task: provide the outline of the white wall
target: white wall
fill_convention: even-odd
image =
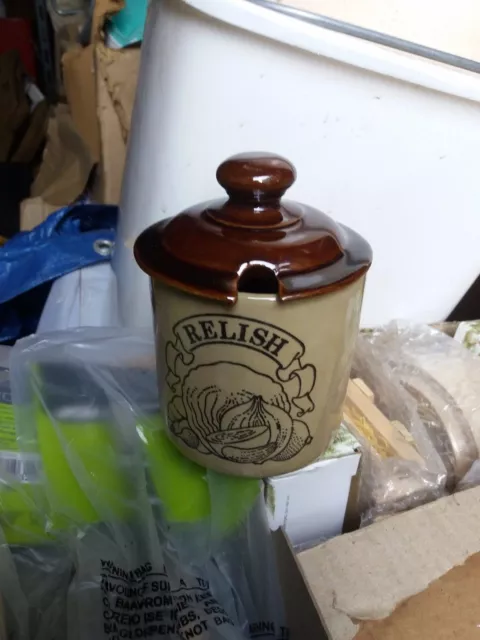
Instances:
[[[278,2],[378,31],[450,53],[472,59],[480,62],[480,0],[474,0],[277,0]]]

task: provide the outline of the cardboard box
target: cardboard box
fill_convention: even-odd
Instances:
[[[21,230],[30,230],[45,220],[50,213],[76,200],[84,190],[89,178],[94,162],[91,151],[75,126],[72,115],[66,105],[58,105],[53,112],[48,125],[46,145],[44,151],[41,165],[30,192],[31,197],[23,201],[21,205]]]
[[[90,46],[85,48],[77,48],[67,52],[62,59],[64,89],[75,127],[89,151],[94,162],[98,162],[100,158],[100,135],[97,117],[97,107],[95,73],[94,48]]]
[[[293,547],[298,548],[307,548],[341,534],[343,530],[352,483],[352,479],[356,476],[360,461],[359,444],[343,426],[325,456],[305,468],[298,471],[266,480],[266,497],[271,529],[282,527]]]
[[[315,548],[299,554],[298,561],[330,640],[446,640],[450,639],[473,640],[479,637],[480,615],[479,599],[480,583],[480,487],[448,497],[377,523],[354,533],[337,537]]]
[[[293,551],[283,531],[279,530],[273,534],[273,541],[275,546],[280,580],[284,597],[285,612],[290,634],[290,640],[328,640],[327,636],[307,585],[300,570]]]
[[[111,50],[104,45],[104,26],[106,18],[122,9],[124,5],[123,0],[96,0],[92,25],[92,47],[94,47],[97,115],[100,137],[100,149],[99,180],[94,195],[97,201],[112,204],[118,204],[120,200],[122,183],[126,157],[126,150],[140,65],[140,48],[131,48],[120,50]]]
[[[140,49],[111,50],[103,44],[103,26],[107,17],[121,9],[124,4],[119,0],[97,0],[92,21],[92,44],[85,48],[69,51],[62,59],[64,77],[65,91],[75,125],[98,164],[98,180],[94,188],[93,198],[101,203],[119,204],[126,154],[126,147],[129,133],[140,63]]]
[[[140,63],[140,49],[116,50],[111,50],[100,43],[96,43],[95,50],[97,116],[100,135],[100,161],[99,182],[95,197],[98,201],[110,204],[118,204],[120,200],[122,182],[126,159],[126,152]]]

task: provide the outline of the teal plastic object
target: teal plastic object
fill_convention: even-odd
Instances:
[[[114,48],[123,48],[137,43],[142,41],[143,37],[147,14],[148,4],[149,0],[127,0],[124,8],[110,19],[107,28],[107,41],[108,45]]]

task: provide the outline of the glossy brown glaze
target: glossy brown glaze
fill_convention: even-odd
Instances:
[[[152,277],[190,293],[232,303],[236,301],[239,290],[254,292],[277,293],[281,300],[297,299],[326,293],[347,285],[362,276],[371,264],[371,249],[367,242],[352,230],[337,223],[323,213],[305,205],[280,199],[295,180],[296,170],[287,160],[269,153],[236,155],[218,167],[217,179],[227,192],[228,198],[199,205],[150,227],[137,238],[134,251],[139,266]]]

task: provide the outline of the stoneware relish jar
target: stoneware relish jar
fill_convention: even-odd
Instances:
[[[228,198],[201,204],[147,228],[135,242],[136,262],[152,278],[160,399],[171,438],[185,456],[202,465],[222,473],[254,477],[276,476],[302,468],[326,452],[333,432],[340,424],[359,320],[365,276],[372,258],[370,245],[355,232],[306,205],[281,199],[296,178],[295,168],[284,158],[262,153],[233,156],[218,167],[217,178],[228,194]]]

